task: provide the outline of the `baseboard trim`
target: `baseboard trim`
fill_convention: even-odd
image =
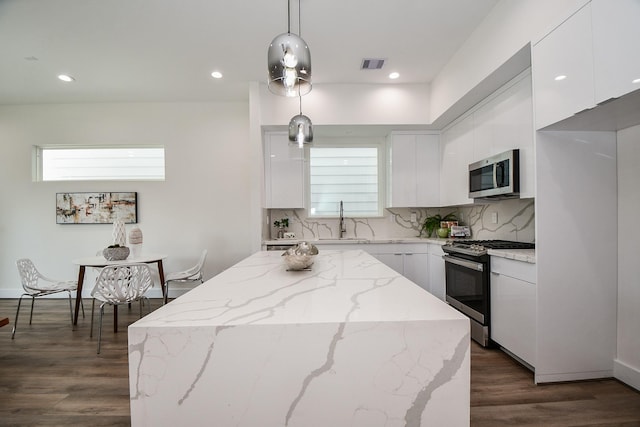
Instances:
[[[535,372],[535,384],[541,383],[556,382],[575,381],[607,378],[611,378],[614,376],[612,370],[607,370],[603,371],[580,372],[570,373],[542,374]]]
[[[640,391],[640,368],[634,367],[617,359],[614,359],[614,377],[619,380],[632,387],[639,391]]]

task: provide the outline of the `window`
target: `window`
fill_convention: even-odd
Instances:
[[[368,146],[357,147],[310,147],[310,201],[309,212],[311,217],[334,217],[339,215],[340,201],[343,201],[344,211],[344,216],[351,217],[362,217],[381,216],[382,201],[379,189],[383,187],[380,181],[381,174],[379,168],[380,164],[379,153],[381,148]]]
[[[35,147],[36,169],[36,181],[69,181],[92,180],[165,180],[164,148],[151,147]]]

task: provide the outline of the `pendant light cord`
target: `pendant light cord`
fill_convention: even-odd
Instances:
[[[299,19],[298,23],[298,27],[299,32],[298,34],[301,38],[301,11],[300,0],[298,0],[298,19]]]
[[[291,22],[290,13],[290,0],[288,0],[288,28],[287,32],[290,34],[291,33],[290,28],[290,20]]]

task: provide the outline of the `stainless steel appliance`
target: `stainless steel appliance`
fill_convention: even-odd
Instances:
[[[445,282],[446,292],[445,299],[449,304],[470,318],[471,324],[471,337],[482,346],[490,346],[490,288],[489,271],[490,267],[488,249],[535,249],[535,243],[529,243],[500,240],[462,240],[460,241],[450,241],[443,246],[445,265]]]
[[[479,161],[469,165],[469,197],[476,199],[488,199],[515,198],[519,197],[519,149],[513,149]]]

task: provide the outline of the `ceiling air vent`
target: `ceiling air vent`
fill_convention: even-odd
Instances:
[[[366,58],[362,60],[361,69],[366,70],[373,70],[380,69],[383,67],[385,60],[383,59],[378,59]]]

